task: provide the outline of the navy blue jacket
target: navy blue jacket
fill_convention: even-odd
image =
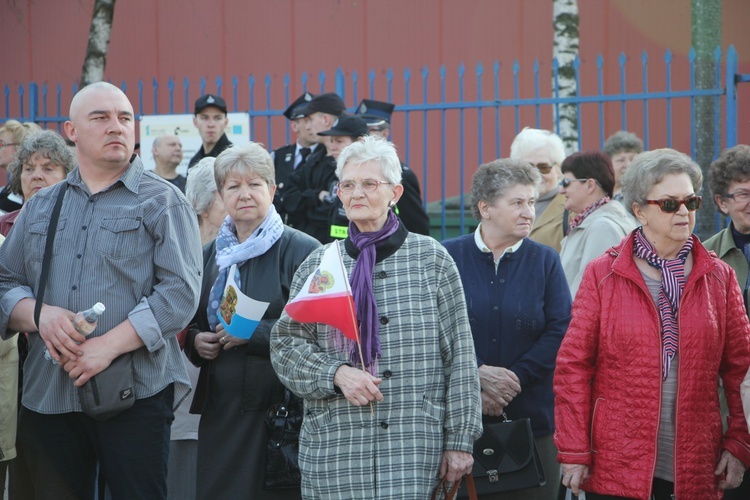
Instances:
[[[517,251],[504,256],[495,271],[492,253],[484,253],[476,246],[473,233],[442,243],[456,262],[463,285],[478,363],[508,368],[519,377],[522,391],[505,410],[510,419],[529,417],[536,437],[554,433],[553,389],[552,385],[556,355],[570,320],[571,296],[558,254],[550,247],[526,239]]]

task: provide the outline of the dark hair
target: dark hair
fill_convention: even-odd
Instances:
[[[715,161],[711,163],[708,175],[708,181],[709,187],[713,195],[719,195],[723,197],[728,191],[729,185],[733,182],[745,182],[750,180],[750,146],[746,145],[738,145],[731,148],[725,149]]]
[[[597,181],[607,195],[611,198],[613,194],[615,183],[614,171],[609,157],[605,154],[601,152],[578,152],[567,157],[563,162],[561,166],[562,173],[572,172],[576,179],[587,179],[591,178]]]

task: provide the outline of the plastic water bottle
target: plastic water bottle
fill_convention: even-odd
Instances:
[[[85,336],[87,336],[94,331],[98,323],[98,319],[105,310],[105,306],[101,303],[97,301],[90,309],[76,313],[73,320],[74,325],[78,332]]]
[[[98,319],[105,310],[105,306],[101,303],[98,302],[89,309],[77,312],[73,319],[74,326],[78,332],[85,336],[87,336],[94,331],[98,323]],[[45,358],[57,366],[58,362],[50,355],[49,351],[45,347]]]

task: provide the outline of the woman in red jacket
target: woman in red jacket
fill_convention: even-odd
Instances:
[[[750,435],[743,418],[739,387],[750,363],[750,326],[732,268],[708,252],[693,234],[695,212],[700,206],[701,170],[689,157],[674,150],[664,149],[641,154],[634,160],[623,179],[624,204],[642,224],[622,242],[588,265],[573,307],[571,323],[559,352],[554,380],[556,437],[564,484],[576,492],[585,489],[588,500],[619,498],[654,499],[720,499],[724,489],[737,487],[750,460]],[[729,407],[728,431],[723,435],[717,388],[719,377],[723,381]]]

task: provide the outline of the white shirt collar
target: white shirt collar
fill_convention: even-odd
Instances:
[[[485,243],[482,238],[481,233],[481,222],[477,227],[474,233],[474,240],[477,247],[484,253],[492,253],[492,251]],[[496,259],[494,259],[495,268],[497,269],[499,262],[505,255],[518,251],[524,240],[525,239],[521,239],[520,241],[513,245],[505,249],[501,255]]]

